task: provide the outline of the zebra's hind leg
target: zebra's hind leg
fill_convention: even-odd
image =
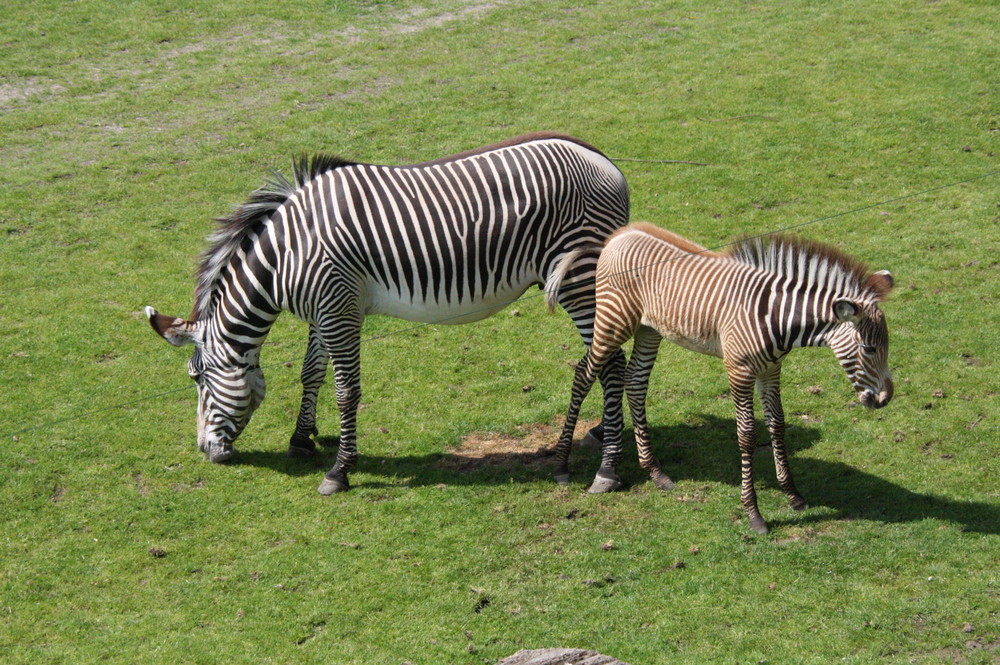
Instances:
[[[310,325],[307,349],[301,372],[301,381],[303,390],[301,404],[294,433],[291,437],[287,453],[289,457],[301,458],[314,456],[317,445],[311,437],[318,434],[316,423],[316,410],[319,390],[324,382],[329,362],[329,356],[323,344],[318,330],[315,325]]]
[[[625,365],[625,355],[621,349],[617,348],[606,362],[601,365],[599,374],[604,394],[604,409],[602,455],[601,465],[588,491],[593,494],[610,492],[619,489],[622,484],[616,472],[622,456],[623,405],[624,387],[622,379]]]
[[[571,391],[571,399],[561,434],[554,451],[555,458],[554,480],[561,485],[568,485],[570,478],[568,468],[568,461],[580,407],[591,389],[596,378],[596,370],[591,361],[591,353],[588,351],[577,365],[574,375],[574,379]]]
[[[640,466],[648,472],[656,487],[661,490],[666,491],[673,489],[675,484],[662,470],[660,463],[653,452],[650,443],[650,437],[646,414],[646,403],[650,375],[656,360],[661,338],[655,330],[647,327],[640,327],[635,336],[632,354],[625,372],[625,387],[633,423]]]

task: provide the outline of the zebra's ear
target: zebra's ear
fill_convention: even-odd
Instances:
[[[171,344],[175,346],[181,346],[189,344],[200,344],[202,340],[202,333],[203,327],[194,322],[160,314],[154,308],[147,306],[145,312],[152,328],[162,337]]]
[[[841,299],[833,302],[833,309],[836,319],[841,322],[856,322],[860,311],[857,305],[852,301],[845,299]]]

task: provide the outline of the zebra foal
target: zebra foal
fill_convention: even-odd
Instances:
[[[795,486],[787,461],[784,444],[785,424],[780,397],[781,360],[795,347],[828,346],[832,349],[864,406],[880,409],[892,399],[893,385],[887,363],[888,339],[886,324],[878,305],[894,286],[888,271],[869,272],[864,265],[828,245],[779,235],[741,240],[719,254],[652,225],[640,223],[620,229],[608,239],[597,262],[596,306],[592,345],[576,368],[568,415],[556,449],[556,479],[566,482],[568,456],[580,405],[592,386],[597,373],[628,339],[634,338],[633,351],[625,372],[625,390],[632,415],[640,463],[660,490],[674,487],[652,452],[645,410],[648,382],[662,338],[687,349],[722,358],[736,412],[738,443],[741,455],[741,500],[754,532],[767,533],[769,528],[759,512],[753,482],[753,456],[756,446],[754,387],[759,392],[771,441],[778,482],[796,511],[807,506]],[[602,466],[600,474],[608,486],[618,485],[615,469]]]
[[[294,184],[280,177],[270,182],[222,222],[202,256],[198,270],[194,309],[190,319],[173,318],[145,308],[151,327],[171,344],[196,346],[187,368],[198,387],[198,445],[211,461],[222,462],[235,454],[233,444],[264,397],[265,383],[259,360],[260,348],[279,313],[286,310],[309,323],[309,338],[301,375],[303,390],[300,411],[289,447],[290,456],[313,453],[317,396],[332,361],[340,419],[340,440],[337,461],[318,488],[322,495],[349,489],[348,473],[357,461],[356,418],[361,395],[360,372],[361,323],[366,315],[386,314],[412,321],[451,324],[481,320],[515,301],[530,285],[550,285],[568,277],[579,284],[559,290],[558,301],[572,318],[585,344],[589,344],[594,310],[593,257],[576,256],[576,248],[602,242],[629,219],[629,195],[623,175],[601,152],[581,140],[553,133],[536,133],[425,163],[403,166],[362,164],[321,156],[296,163]],[[624,355],[620,354],[601,375],[610,395],[620,394]],[[622,399],[606,401],[605,420],[611,432],[621,432]]]

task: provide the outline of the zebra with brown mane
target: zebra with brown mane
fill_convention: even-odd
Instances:
[[[780,398],[780,372],[783,359],[795,347],[830,346],[865,407],[882,408],[892,399],[893,386],[887,362],[888,338],[885,320],[879,306],[894,285],[889,271],[870,272],[863,264],[829,245],[780,234],[739,240],[720,254],[650,224],[633,224],[614,233],[606,242],[598,260],[596,279],[596,310],[591,347],[577,366],[567,418],[556,449],[556,480],[568,482],[567,462],[579,408],[603,365],[630,339],[635,339],[625,375],[625,390],[632,415],[640,463],[660,490],[674,487],[651,449],[645,410],[648,382],[662,338],[687,349],[722,358],[729,380],[730,394],[736,410],[737,435],[741,458],[741,499],[754,532],[767,533],[769,528],[759,512],[753,482],[753,455],[757,445],[754,405],[754,387],[760,394],[776,467],[777,481],[796,511],[808,505],[793,482],[785,451],[785,421]],[[617,459],[603,463],[591,492],[618,488]]]

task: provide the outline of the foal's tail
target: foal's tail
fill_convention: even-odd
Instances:
[[[588,264],[587,268],[573,274],[574,279],[566,288],[579,287],[593,290],[595,282],[597,259],[602,249],[601,245],[588,245],[571,251],[558,260],[553,270],[545,282],[544,289],[546,296],[546,304],[550,312],[554,311],[564,281],[571,272]]]

